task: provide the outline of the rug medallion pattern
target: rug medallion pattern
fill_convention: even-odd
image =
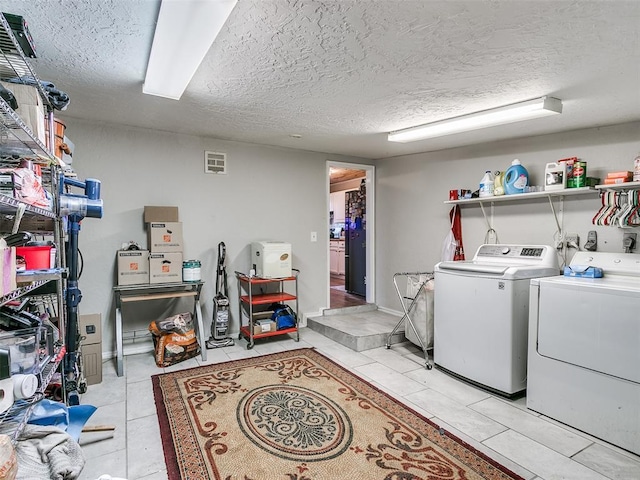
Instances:
[[[301,349],[153,376],[153,385],[169,479],[272,480],[330,480],[347,478],[354,480],[504,480],[521,478],[436,426],[431,422],[312,349]]]
[[[350,445],[353,433],[349,417],[336,403],[318,393],[297,387],[282,385],[271,385],[260,387],[247,394],[241,401],[237,410],[238,423],[246,437],[257,446],[278,457],[302,461],[321,461],[335,457],[343,453]]]

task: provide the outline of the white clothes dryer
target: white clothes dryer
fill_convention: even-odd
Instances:
[[[529,288],[530,279],[558,275],[559,271],[556,250],[549,246],[529,245],[484,244],[480,246],[472,261],[446,261],[438,263],[434,269],[435,283],[434,306],[434,363],[441,369],[504,396],[514,396],[526,389],[526,377]]]
[[[564,276],[531,280],[527,400],[528,408],[640,455],[640,254],[588,252],[577,252],[569,266],[580,272],[590,266],[600,268],[603,273],[602,278],[580,278]]]

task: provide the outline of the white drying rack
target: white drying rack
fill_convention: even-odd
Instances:
[[[405,318],[419,342],[424,354],[425,360],[425,369],[430,370],[434,367],[428,356],[428,351],[434,347],[427,347],[419,334],[411,317],[411,313],[415,309],[417,300],[428,282],[434,278],[433,272],[399,272],[394,274],[393,279],[394,285],[402,307],[404,314],[400,319],[388,337],[386,345],[387,350],[391,348],[391,341],[392,337],[398,330],[405,320]],[[405,277],[407,280],[407,294],[402,294],[398,285],[398,277]],[[410,277],[417,277],[419,280],[419,285],[417,289],[411,289],[409,281]]]

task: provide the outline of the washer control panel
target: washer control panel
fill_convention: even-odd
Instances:
[[[480,246],[476,254],[476,261],[482,257],[486,259],[504,258],[517,259],[539,259],[551,253],[553,253],[550,246],[532,246],[510,245],[486,244]]]

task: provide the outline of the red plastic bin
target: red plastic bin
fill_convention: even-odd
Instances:
[[[24,246],[22,247],[16,247],[16,260],[17,270],[34,270],[47,269],[51,268],[51,252],[52,246]]]

